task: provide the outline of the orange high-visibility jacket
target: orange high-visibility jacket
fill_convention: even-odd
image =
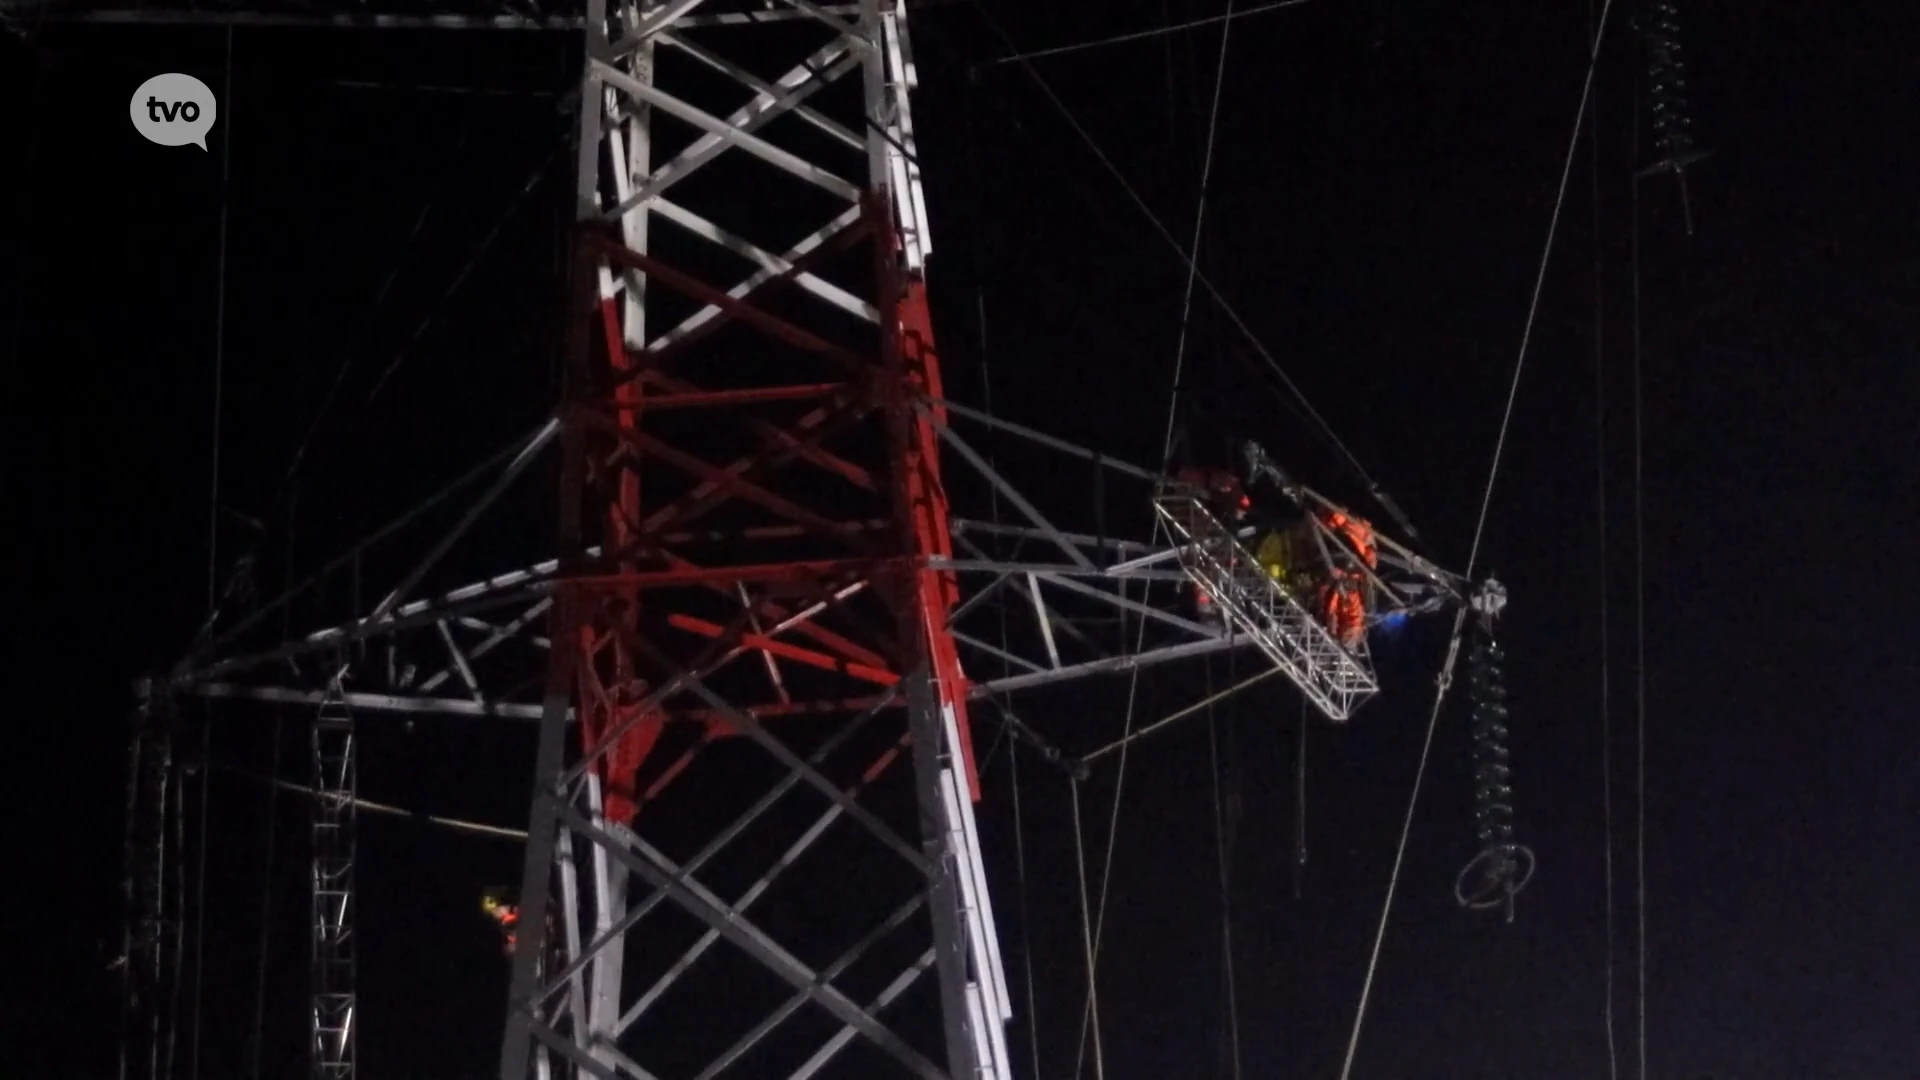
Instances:
[[[1363,591],[1355,577],[1336,570],[1333,578],[1324,584],[1320,591],[1320,613],[1329,632],[1345,647],[1356,648],[1364,639],[1366,614]]]
[[[1341,536],[1352,548],[1366,566],[1371,569],[1377,567],[1377,549],[1371,524],[1365,520],[1338,510],[1323,511],[1322,521],[1328,528]]]

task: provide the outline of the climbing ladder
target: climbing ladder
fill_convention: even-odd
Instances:
[[[1155,511],[1171,530],[1184,572],[1218,604],[1239,632],[1249,637],[1331,721],[1343,722],[1379,688],[1363,645],[1353,652],[1342,646],[1289,590],[1271,578],[1228,528],[1187,489],[1168,486],[1154,498]]]

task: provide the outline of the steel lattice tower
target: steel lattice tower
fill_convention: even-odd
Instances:
[[[906,7],[897,0],[670,0],[583,5],[534,13],[488,9],[111,10],[67,3],[52,19],[532,30],[583,38],[564,399],[548,420],[412,514],[438,525],[430,534],[388,528],[328,565],[342,575],[390,577],[365,609],[297,589],[246,612],[218,618],[173,669],[144,682],[129,819],[129,1031],[151,1033],[163,930],[179,921],[158,888],[172,705],[181,696],[300,705],[311,711],[317,767],[315,835],[353,806],[352,727],[422,712],[538,728],[501,1076],[650,1078],[753,1073],[1010,1077],[1004,1025],[1012,1014],[974,818],[978,787],[971,721],[984,702],[1011,725],[1013,694],[1256,646],[1339,721],[1376,691],[1369,658],[1332,644],[1166,476],[945,399],[924,274],[932,248],[910,107],[915,78]],[[315,845],[315,1066],[343,1078],[354,1070],[351,911],[352,847]],[[502,566],[461,555],[498,500],[558,451],[559,550]],[[1450,577],[1399,548],[1380,563],[1402,602],[1451,592]],[[1029,498],[1008,475],[1069,469],[1087,478],[1070,497]],[[1194,618],[1183,592],[1195,582],[1226,600],[1240,633]],[[957,516],[993,494],[1014,510],[1012,523]],[[311,628],[287,639],[271,629],[284,618]],[[1286,480],[1302,505],[1324,499]],[[127,1075],[160,1076],[134,1059]]]
[[[929,402],[941,393],[921,274],[928,245],[910,118],[911,63],[904,12],[874,0],[767,30],[737,26],[701,41],[684,21],[701,4],[619,5],[589,0],[581,93],[574,301],[566,397],[554,436],[563,444],[561,554],[521,914],[501,1077],[527,1076],[535,1046],[594,1075],[650,1074],[620,1048],[620,1037],[657,995],[628,974],[634,920],[665,901],[707,925],[682,965],[718,941],[751,957],[792,988],[778,1015],[810,1002],[841,1023],[811,1060],[824,1063],[857,1034],[918,1076],[1008,1076],[1003,1026],[1010,1014],[970,809],[974,794],[965,689],[947,622],[958,595],[951,574],[927,565],[952,550]],[[911,879],[849,928],[830,965],[806,959],[747,911],[769,875],[732,897],[701,880],[702,863],[778,798],[793,789],[825,795],[824,818],[845,816]],[[668,743],[676,726],[706,740],[752,741],[785,773],[733,823],[677,859],[645,837],[644,775],[679,752]],[[896,981],[937,969],[945,1055],[914,1045],[879,1016],[896,986],[858,1002],[828,979],[920,906],[931,938]],[[750,234],[749,198],[705,202],[700,182],[722,155],[757,168],[757,198],[816,210],[772,249]],[[921,833],[920,842],[857,800],[906,744]],[[900,729],[852,785],[822,771],[827,749],[866,720]],[[699,254],[676,256],[668,232],[734,253],[748,276],[723,290],[686,269]],[[802,120],[826,139],[814,160],[760,134],[781,118]],[[829,715],[808,758],[774,728],[804,713]],[[755,648],[826,673],[806,679],[731,663]],[[744,104],[703,106],[692,77],[700,68],[729,80]],[[773,78],[755,76],[755,60],[784,46],[798,61]],[[783,310],[758,302],[776,283],[797,286],[802,303]],[[752,1049],[764,1025],[740,1032],[709,1071]],[[811,645],[774,648],[768,627],[799,628]],[[724,466],[709,458],[722,439],[738,442]],[[566,753],[569,711],[577,720],[578,757]],[[670,540],[704,518],[712,533]],[[564,939],[551,955],[542,940],[550,924]],[[809,98],[852,106],[836,117]],[[561,918],[549,924],[546,907],[556,891]]]

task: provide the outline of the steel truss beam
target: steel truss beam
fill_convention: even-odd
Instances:
[[[947,622],[972,671],[1001,665],[1016,673],[968,680],[969,698],[988,697],[1087,676],[1111,673],[1253,645],[1193,619],[1169,585],[1186,581],[1177,549],[1163,539],[1128,539],[1053,528],[955,517],[950,531],[963,557],[932,556],[923,565],[959,575],[963,598]],[[421,598],[396,601],[385,617],[365,616],[313,631],[295,640],[201,660],[174,672],[172,686],[198,696],[318,705],[325,692],[285,684],[281,676],[355,641],[384,658],[344,698],[355,710],[531,720],[540,717],[540,697],[526,679],[528,657],[544,658],[551,645],[542,621],[552,608],[559,561],[547,560]],[[786,664],[853,673],[878,689],[898,679],[885,663],[867,667],[819,645],[831,636],[814,623],[836,603],[868,586],[859,580],[792,608],[734,594],[729,608],[754,623],[725,659],[751,658],[771,666],[768,697],[745,708],[754,717],[804,714],[807,705],[781,696],[778,673]],[[1127,618],[1145,619],[1151,633],[1142,649],[1115,634],[1107,647],[1088,643],[1082,625],[1105,625]],[[689,564],[646,579],[655,586],[689,585],[718,595],[717,575]],[[1010,604],[1025,621],[1009,643],[999,643],[998,617]],[[675,614],[669,624],[688,633],[712,637],[717,623]],[[777,564],[727,572],[737,578],[775,579],[790,568]],[[1056,629],[1080,648],[1049,654],[1041,628]],[[1116,486],[1134,478],[1128,465],[1104,458]],[[762,540],[797,535],[800,529],[774,527],[751,534]],[[710,712],[693,703],[674,714],[683,719],[706,719]],[[1060,550],[1061,541],[1098,566],[1088,567]],[[1118,489],[1146,500],[1152,488],[1139,484]],[[676,544],[691,538],[684,533],[666,537]]]

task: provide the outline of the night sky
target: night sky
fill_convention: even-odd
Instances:
[[[1913,592],[1899,563],[1919,538],[1920,215],[1904,20],[1871,3],[1786,13],[1718,0],[1679,0],[1697,139],[1712,154],[1688,171],[1692,236],[1672,176],[1632,177],[1652,156],[1631,3],[1616,5],[1558,229],[1480,564],[1508,584],[1519,832],[1541,861],[1512,926],[1454,905],[1450,881],[1473,849],[1465,715],[1443,714],[1354,1075],[1368,1077],[1607,1077],[1602,722],[1612,726],[1619,1076],[1635,1071],[1634,727],[1644,675],[1648,1076],[1878,1080],[1920,1076],[1920,882],[1906,864],[1915,846]],[[174,659],[206,612],[222,152],[230,138],[217,549],[223,563],[256,542],[285,553],[288,467],[303,444],[293,558],[314,563],[536,422],[551,407],[572,45],[553,35],[240,29],[211,153],[147,145],[127,123],[127,96],[153,73],[188,71],[222,92],[228,39],[221,29],[76,26],[21,18],[33,40],[0,35],[9,124],[5,261],[9,519],[26,544],[6,652],[15,708],[12,892],[34,961],[0,1045],[6,1075],[92,1078],[112,1071],[125,735],[134,677]],[[1200,263],[1252,332],[1422,532],[1424,552],[1458,570],[1466,559],[1587,66],[1589,5],[1317,0],[1232,24]],[[995,59],[1218,14],[1215,0],[976,4],[967,0],[914,17],[923,84],[915,103],[938,251],[930,279],[951,396],[1145,464],[1160,457],[1187,269],[1074,123],[1183,245],[1192,233],[1220,26],[1005,64]],[[1381,655],[1386,692],[1343,729],[1317,722],[1308,733],[1308,867],[1293,895],[1297,696],[1268,682],[1213,716],[1232,824],[1231,903],[1243,1075],[1330,1077],[1340,1068],[1447,631],[1416,628]],[[1137,746],[1127,765],[1100,988],[1108,1077],[1227,1076],[1208,719],[1198,716]],[[519,871],[515,845],[365,819],[362,1070],[371,1077],[483,1076],[492,1064],[505,975],[474,898]],[[1067,784],[1028,755],[1019,760],[1030,917],[1021,919],[1006,753],[987,768],[983,812],[1008,965],[1022,1009],[1030,956],[1044,1076],[1071,1078],[1083,980]],[[1179,417],[1203,460],[1254,437],[1310,484],[1363,506],[1364,490],[1204,289],[1194,303]],[[268,803],[258,786],[215,779],[203,1076],[244,1076],[254,1002]],[[523,731],[371,719],[363,754],[366,797],[505,825],[523,821],[530,743]],[[305,945],[297,805],[281,800],[264,1037],[268,1076],[301,1075]],[[1078,754],[1119,735],[1126,684],[1111,681],[1016,703],[1043,736]],[[1141,722],[1248,674],[1253,657],[1170,666],[1140,680]],[[551,504],[535,489],[471,555],[482,569],[541,546]],[[265,768],[274,716],[222,711],[213,756]],[[1108,760],[1084,791],[1097,869],[1116,772]],[[1635,550],[1635,337],[1640,343],[1644,548]],[[1037,500],[1069,498],[1079,477],[1016,475]],[[288,714],[281,769],[298,776],[305,734]],[[1644,670],[1635,663],[1635,568],[1644,562]],[[1012,1031],[1026,1076],[1029,1026]]]

